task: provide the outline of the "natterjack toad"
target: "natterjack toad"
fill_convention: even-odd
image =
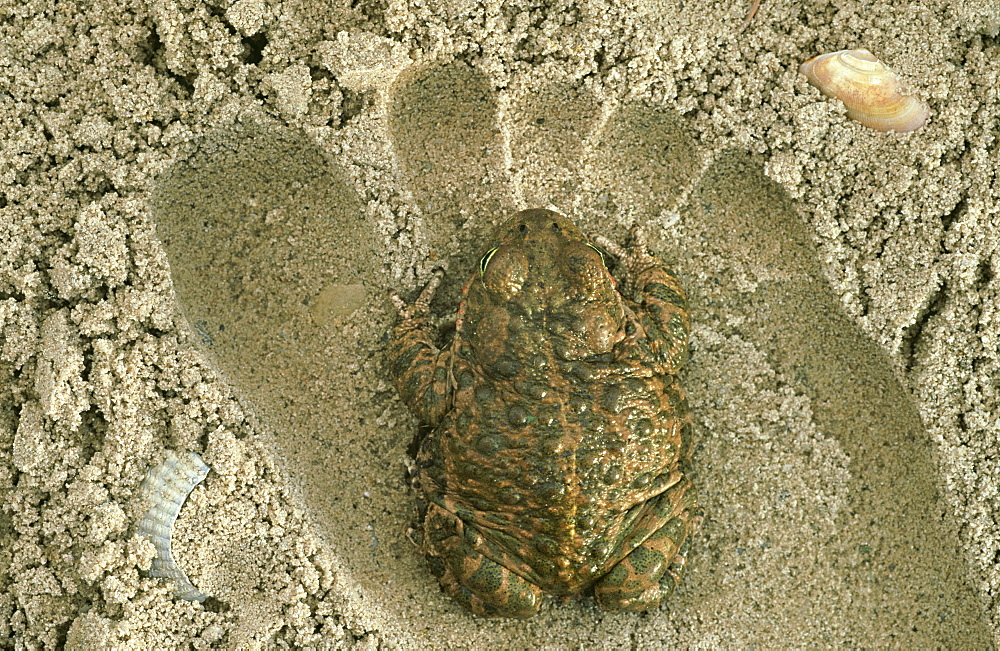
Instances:
[[[598,604],[608,611],[638,611],[658,606],[678,583],[691,538],[703,519],[689,475],[692,429],[687,404],[677,373],[687,357],[689,322],[685,296],[676,278],[637,241],[624,250],[602,239],[601,245],[618,259],[624,290],[620,294],[602,254],[569,220],[547,209],[519,211],[496,230],[473,276],[465,284],[452,344],[439,349],[427,317],[436,279],[410,307],[395,298],[403,320],[396,327],[389,357],[396,385],[405,402],[432,430],[422,441],[418,456],[418,487],[427,501],[421,543],[446,593],[478,616],[530,617],[538,612],[543,594],[568,598],[592,588]]]

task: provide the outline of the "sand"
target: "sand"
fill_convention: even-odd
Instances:
[[[748,10],[747,2],[501,4],[495,0],[445,3],[165,2],[8,3],[0,14],[0,646],[7,648],[521,647],[804,646],[986,647],[1000,642],[1000,448],[1000,277],[1000,46],[998,2],[764,2],[745,33],[733,34]],[[697,481],[707,516],[680,589],[662,608],[640,615],[603,613],[589,599],[549,604],[531,621],[475,619],[445,597],[405,532],[418,518],[405,467],[417,426],[386,378],[385,350],[394,315],[389,290],[413,296],[438,265],[447,269],[433,312],[446,319],[493,226],[515,209],[553,206],[589,230],[619,240],[639,222],[655,251],[675,267],[692,297],[692,359],[683,376],[695,412]],[[815,53],[865,46],[893,68],[933,109],[927,127],[909,134],[877,133],[845,118],[842,104],[821,96],[796,70]],[[209,602],[173,600],[170,587],[146,575],[153,547],[136,534],[139,482],[167,450],[195,450],[213,469],[185,503],[174,532],[174,556]]]

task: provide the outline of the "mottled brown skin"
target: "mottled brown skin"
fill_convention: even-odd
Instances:
[[[418,485],[428,502],[421,543],[445,591],[474,614],[528,618],[538,612],[543,594],[567,598],[592,588],[599,606],[610,611],[638,611],[658,606],[678,583],[686,551],[702,517],[688,473],[691,450],[691,420],[677,373],[686,358],[689,323],[685,296],[676,278],[638,242],[624,251],[608,243],[619,254],[627,297],[621,295],[599,252],[570,221],[552,211],[537,209],[517,213],[497,229],[479,267],[464,287],[453,343],[439,350],[426,313],[435,282],[410,307],[397,300],[403,319],[395,328],[390,357],[397,388],[405,401],[433,431],[421,442]]]

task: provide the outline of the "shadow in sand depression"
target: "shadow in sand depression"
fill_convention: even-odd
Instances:
[[[324,539],[335,548],[344,566],[372,573],[366,578],[378,586],[400,573],[391,554],[413,554],[400,533],[412,517],[400,462],[409,431],[386,432],[376,424],[392,391],[371,379],[381,377],[379,351],[386,328],[370,326],[385,319],[384,279],[375,277],[381,267],[370,262],[381,248],[354,192],[339,171],[303,134],[280,127],[254,124],[223,129],[205,138],[196,153],[161,175],[151,204],[157,228],[168,255],[176,294],[184,315],[200,337],[205,350],[269,433],[276,459]]]
[[[695,142],[680,116],[636,103],[618,109],[589,153],[586,205],[591,211],[620,210],[639,222],[654,243],[662,228],[679,216],[665,212],[681,207],[684,237],[673,242],[675,266],[688,285],[695,327],[732,332],[748,351],[759,351],[783,389],[808,398],[813,436],[832,438],[848,466],[845,502],[830,530],[822,522],[828,517],[829,499],[837,489],[822,483],[839,461],[831,459],[795,459],[796,452],[767,454],[758,442],[737,433],[702,431],[695,460],[707,514],[703,544],[749,550],[761,541],[771,541],[771,557],[785,556],[791,563],[783,568],[764,560],[756,566],[774,573],[753,575],[744,594],[732,594],[732,581],[748,581],[735,567],[752,564],[748,556],[715,548],[718,557],[695,560],[688,595],[698,611],[700,598],[711,611],[716,594],[745,610],[733,618],[744,619],[748,609],[760,607],[763,630],[776,631],[787,624],[803,632],[801,639],[826,640],[816,618],[841,622],[841,638],[863,644],[945,645],[956,640],[988,646],[988,637],[958,547],[956,532],[938,492],[933,450],[911,399],[895,377],[883,352],[844,314],[823,276],[816,250],[790,199],[779,186],[765,177],[760,162],[738,151],[703,159],[696,155]],[[714,368],[715,376],[696,378],[705,394],[692,396],[707,411],[723,403],[710,395],[738,396],[749,429],[769,427],[771,405],[759,404],[745,389],[757,381],[732,375],[728,369],[740,365],[739,352],[729,359],[704,345],[701,354],[719,359],[694,360],[693,368]],[[758,503],[739,488],[772,481],[773,489],[761,488],[762,494],[781,494],[781,486],[800,486],[801,515],[786,515],[784,523],[734,518],[732,513],[752,513]],[[781,427],[774,443],[794,451],[801,443],[800,433]],[[797,467],[810,474],[793,482],[781,474]],[[728,604],[716,604],[707,621],[725,611]],[[732,475],[731,455],[746,460]],[[831,448],[805,446],[807,456]],[[730,537],[713,539],[713,529],[725,530]],[[787,572],[798,577],[788,589]],[[734,422],[717,414],[713,422]]]
[[[841,310],[833,292],[824,281],[816,251],[785,192],[762,174],[762,166],[743,153],[730,152],[717,158],[691,196],[689,223],[708,255],[753,271],[755,290],[742,292],[732,288],[706,291],[732,315],[743,319],[742,331],[794,391],[809,398],[816,428],[837,441],[850,460],[847,506],[838,516],[836,533],[824,542],[822,554],[838,579],[822,591],[851,596],[847,602],[859,625],[855,641],[923,646],[957,643],[986,647],[989,641],[958,547],[956,532],[938,490],[933,448],[910,397],[897,380],[884,353]],[[774,607],[794,613],[796,605],[787,602]]]
[[[199,152],[162,176],[155,196],[154,215],[168,253],[180,304],[225,373],[281,436],[276,447],[309,508],[348,568],[364,568],[368,594],[400,602],[393,609],[403,622],[418,623],[442,604],[453,628],[425,632],[429,639],[450,639],[449,632],[480,627],[441,596],[426,604],[433,582],[401,535],[413,512],[396,466],[411,430],[375,426],[387,398],[363,386],[382,373],[377,328],[356,329],[346,338],[341,327],[368,292],[367,260],[378,247],[353,194],[339,174],[304,137],[284,130],[256,126],[227,129],[206,140]],[[690,288],[696,308],[741,319],[742,336],[760,350],[788,384],[811,401],[816,427],[837,440],[850,459],[849,507],[839,514],[837,533],[824,543],[825,566],[834,568],[834,579],[803,576],[804,591],[769,606],[793,616],[800,601],[823,599],[814,590],[844,593],[860,627],[855,640],[942,642],[953,639],[986,641],[951,528],[936,492],[932,454],[915,409],[880,352],[841,311],[823,280],[814,248],[786,196],[762,174],[758,163],[741,154],[722,155],[704,175],[690,136],[677,116],[637,106],[622,108],[597,132],[578,137],[586,172],[553,177],[555,192],[568,201],[581,186],[577,211],[599,222],[624,213],[640,220],[655,243],[657,230],[671,218],[663,213],[691,194],[684,219],[687,249],[677,264],[682,274],[707,286]],[[463,258],[459,268],[471,267],[475,245],[514,204],[505,190],[508,171],[521,184],[545,188],[521,142],[532,140],[530,111],[516,108],[511,120],[512,169],[504,171],[495,115],[497,103],[477,73],[455,64],[409,72],[396,83],[389,111],[389,137],[422,215],[431,250]],[[662,640],[667,618],[683,626],[670,605],[646,619],[592,618],[588,631],[613,636],[633,630],[633,639]],[[767,269],[747,290],[711,282],[720,269],[694,269],[692,261],[740,260],[744,270]],[[529,636],[547,630],[564,642],[574,638],[549,629],[544,615],[532,623],[495,624]],[[723,568],[709,567],[697,574],[703,590],[724,592]],[[438,293],[452,307],[465,274],[458,272]],[[345,493],[345,486],[380,486],[369,498]],[[548,612],[558,618],[581,616],[579,608],[566,606]],[[597,123],[580,115],[566,129],[591,128]],[[436,118],[418,111],[430,103]],[[555,171],[575,167],[564,160]]]
[[[455,61],[447,64],[416,67],[401,74],[394,83],[390,93],[388,133],[406,183],[424,217],[426,235],[440,252],[450,241],[465,251],[470,244],[477,251],[483,234],[503,211],[512,208],[503,167],[503,142],[497,126],[497,101],[484,76],[462,62]]]

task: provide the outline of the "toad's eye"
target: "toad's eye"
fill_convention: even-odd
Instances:
[[[603,264],[606,266],[605,254],[602,250],[593,244],[587,242],[586,245],[596,251],[599,255]]]
[[[486,269],[490,261],[495,254],[498,250],[500,246],[495,246],[488,250],[485,255],[481,258],[480,263],[480,268],[481,276],[485,275]]]

